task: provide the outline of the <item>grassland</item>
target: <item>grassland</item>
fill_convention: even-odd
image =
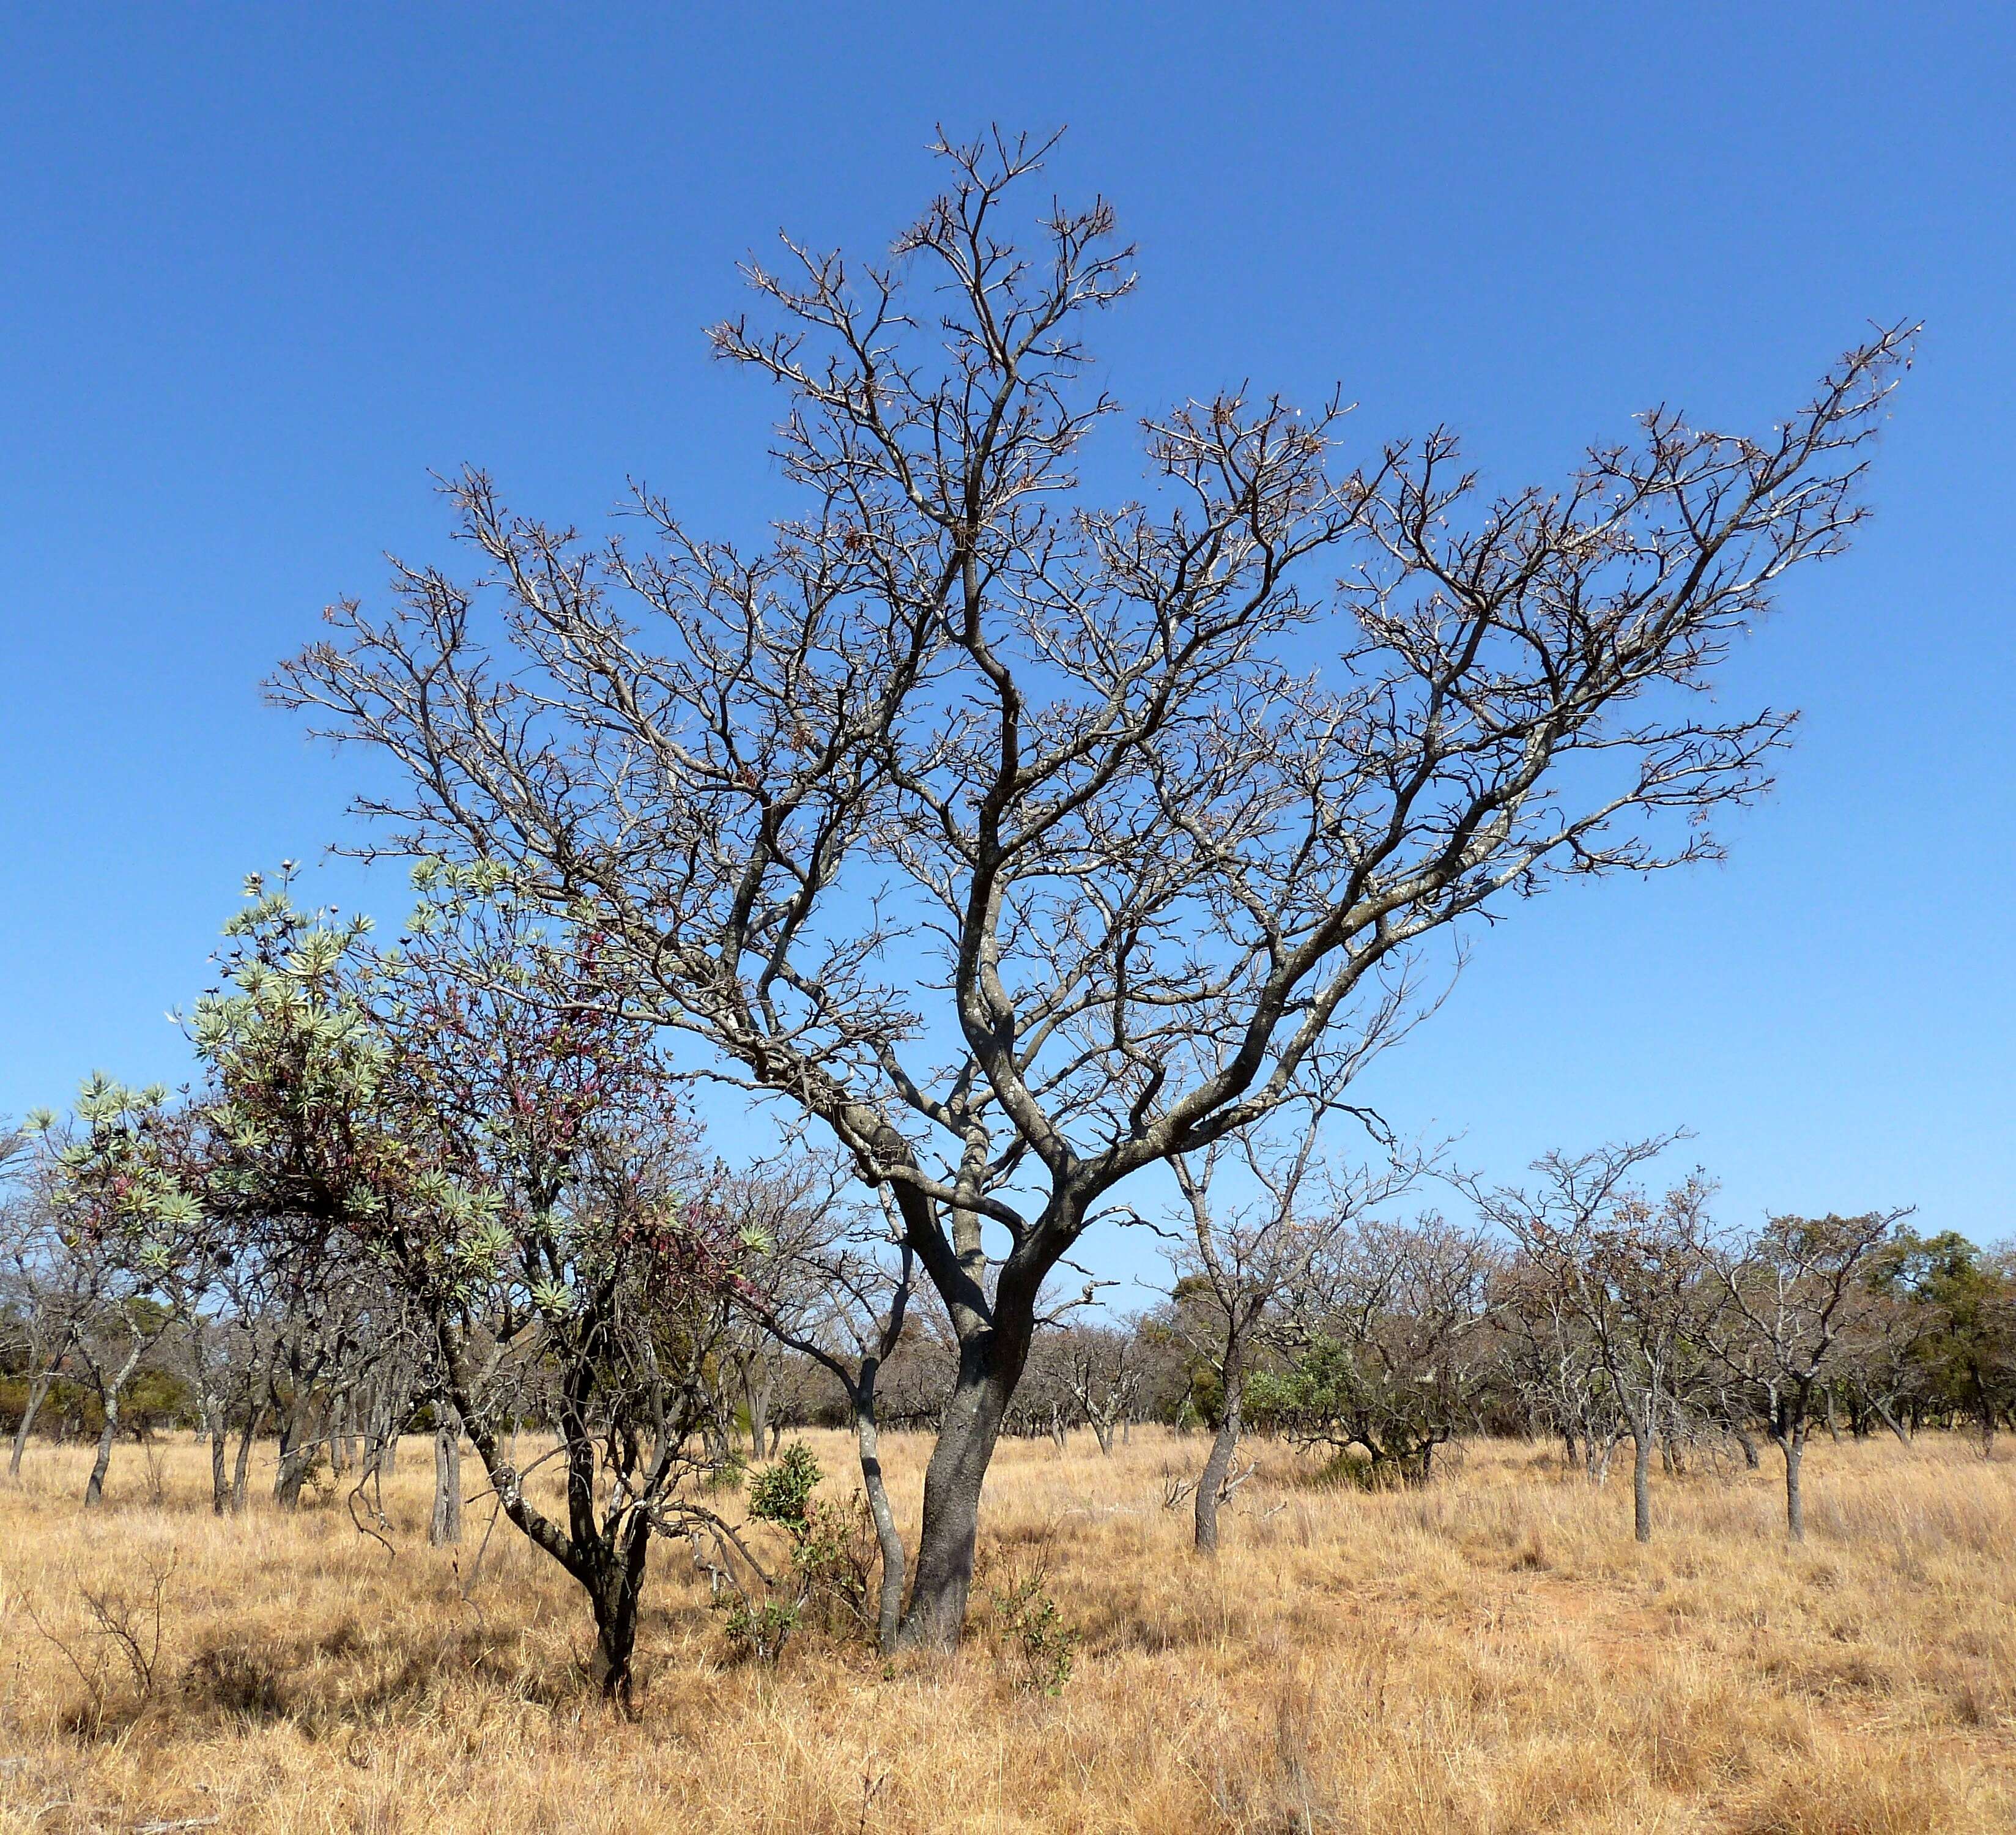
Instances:
[[[801,1640],[772,1669],[729,1661],[721,1621],[682,1548],[661,1550],[643,1636],[642,1718],[614,1718],[583,1683],[585,1610],[556,1569],[500,1524],[471,1579],[491,1507],[477,1502],[460,1550],[427,1546],[427,1446],[410,1441],[387,1495],[393,1552],[354,1530],[340,1495],[288,1517],[262,1506],[240,1521],[209,1515],[203,1450],[179,1443],[147,1467],[123,1449],[106,1510],[81,1511],[82,1452],[32,1450],[21,1486],[0,1488],[0,1828],[49,1835],[167,1823],[256,1832],[805,1831],[1362,1831],[1369,1835],[1563,1830],[1872,1835],[2007,1830],[2016,1808],[2016,1466],[1955,1441],[1816,1447],[1809,1459],[1809,1542],[1786,1545],[1773,1472],[1696,1474],[1660,1484],[1658,1538],[1646,1549],[1630,1539],[1628,1477],[1596,1494],[1543,1447],[1473,1445],[1424,1492],[1373,1495],[1323,1486],[1283,1450],[1240,1492],[1215,1566],[1187,1552],[1184,1515],[1163,1508],[1164,1470],[1197,1463],[1201,1445],[1140,1430],[1105,1459],[1089,1437],[1004,1446],[988,1489],[977,1635],[956,1658],[899,1660]],[[988,1592],[1039,1573],[1078,1641],[1070,1680],[1046,1693],[992,1619]],[[151,1691],[88,1611],[88,1592],[151,1632],[152,1575],[167,1572]],[[897,1438],[887,1463],[913,1509],[925,1443]],[[813,1434],[833,1491],[846,1489],[846,1443]]]

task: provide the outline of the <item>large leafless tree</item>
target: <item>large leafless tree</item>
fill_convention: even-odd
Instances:
[[[798,502],[760,552],[704,537],[639,488],[628,534],[599,545],[509,510],[486,476],[466,473],[449,491],[478,574],[401,567],[389,613],[338,605],[332,635],[283,669],[278,693],[328,732],[388,752],[409,788],[366,799],[391,846],[481,857],[505,867],[521,896],[593,917],[610,993],[701,1041],[717,1066],[820,1122],[901,1208],[908,1243],[956,1329],[959,1370],[929,1470],[905,1639],[952,1642],[966,1610],[983,1476],[1028,1350],[1044,1281],[1132,1175],[1244,1129],[1295,1098],[1386,1006],[1394,963],[1417,939],[1565,876],[1644,870],[1713,855],[1712,812],[1758,792],[1790,718],[1727,712],[1701,693],[1788,567],[1837,552],[1859,515],[1853,491],[1905,335],[1887,332],[1845,358],[1802,407],[1760,438],[1708,433],[1662,408],[1554,487],[1486,495],[1445,430],[1340,466],[1338,413],[1236,392],[1179,405],[1144,423],[1149,479],[1139,501],[1092,502],[1074,469],[1087,437],[1113,415],[1082,333],[1134,282],[1108,204],[1052,209],[1032,249],[1017,250],[1005,214],[1042,149],[999,139],[941,149],[949,182],[884,261],[856,264],[787,242],[782,270],[748,268],[766,318],[718,326],[716,353],[781,384],[789,402],[775,452]]]

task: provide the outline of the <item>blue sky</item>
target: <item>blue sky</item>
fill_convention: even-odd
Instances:
[[[1142,409],[1244,378],[1310,400],[1341,383],[1364,446],[1446,419],[1496,482],[1544,480],[1655,401],[1737,427],[1767,424],[1870,321],[1923,316],[1929,326],[1878,455],[1875,522],[1850,558],[1801,578],[1730,676],[1731,700],[1802,707],[1806,724],[1773,798],[1732,823],[1729,865],[1552,895],[1481,937],[1462,984],[1366,1090],[1404,1129],[1463,1134],[1462,1157],[1507,1177],[1545,1149],[1689,1125],[1729,1214],[1917,1202],[1924,1223],[1995,1239],[2012,1230],[2011,919],[2010,429],[2014,424],[2016,16],[2003,7],[1071,7],[672,9],[14,6],[0,20],[0,1112],[62,1099],[87,1069],[175,1081],[185,1060],[164,1010],[192,995],[243,873],[338,840],[351,771],[260,701],[258,682],[337,594],[378,590],[384,551],[434,554],[444,524],[427,474],[475,460],[545,516],[592,523],[639,473],[703,525],[747,534],[782,502],[763,448],[772,400],[706,359],[700,328],[738,303],[733,263],[785,224],[815,241],[876,247],[930,192],[932,125],[1071,127],[1052,173],[1067,196],[1105,190],[1140,246],[1141,292],[1100,333],[1119,394]],[[397,916],[403,890],[339,865],[316,885]]]

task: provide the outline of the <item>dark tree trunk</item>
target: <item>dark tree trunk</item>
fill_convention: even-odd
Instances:
[[[1732,1428],[1731,1431],[1742,1452],[1746,1469],[1753,1471],[1758,1470],[1761,1463],[1761,1455],[1755,1439],[1742,1427],[1739,1426]]]
[[[594,1668],[595,1678],[603,1697],[627,1715],[634,1714],[634,1655],[639,1608],[650,1534],[650,1518],[639,1513],[632,1516],[625,1535],[604,1553],[599,1580],[589,1588],[597,1634],[597,1649]]]
[[[1004,1414],[1026,1356],[1027,1332],[1021,1333],[1013,1347],[1003,1337],[998,1315],[995,1329],[975,1332],[962,1344],[958,1381],[943,1416],[924,1483],[923,1518],[914,1582],[898,1639],[903,1646],[952,1649],[959,1640],[973,1578],[981,1493]]]

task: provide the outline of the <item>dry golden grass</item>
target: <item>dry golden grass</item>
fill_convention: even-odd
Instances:
[[[80,1509],[83,1453],[31,1452],[23,1487],[0,1491],[0,1828],[45,1835],[207,1819],[228,1831],[830,1830],[1343,1831],[1742,1831],[1744,1835],[1895,1835],[2008,1829],[2016,1810],[2016,1469],[1953,1442],[1816,1448],[1809,1459],[1810,1542],[1785,1545],[1774,1472],[1665,1482],[1655,1544],[1633,1543],[1625,1482],[1596,1495],[1535,1446],[1473,1445],[1425,1493],[1370,1495],[1316,1487],[1283,1452],[1240,1495],[1215,1567],[1189,1554],[1184,1516],[1161,1508],[1163,1469],[1197,1463],[1203,1447],[1150,1430],[1103,1460],[1089,1439],[1004,1445],[989,1487],[981,1585],[1044,1560],[1063,1616],[1082,1634],[1074,1675],[1055,1696],[1027,1689],[1012,1657],[983,1635],[955,1659],[899,1660],[800,1643],[775,1670],[734,1666],[682,1549],[662,1551],[643,1642],[643,1718],[614,1720],[582,1688],[585,1610],[554,1568],[500,1524],[467,1604],[461,1590],[489,1512],[479,1504],[459,1553],[426,1546],[427,1445],[411,1441],[389,1492],[397,1554],[355,1533],[339,1499],[288,1518],[264,1507],[240,1522],[209,1516],[201,1450],[178,1445],[166,1459],[164,1502],[148,1506],[140,1456],[122,1451],[104,1512]],[[151,1699],[88,1624],[81,1588],[140,1597],[171,1549],[163,1650]],[[924,1443],[896,1440],[888,1463],[913,1510]],[[847,1488],[847,1443],[813,1434],[833,1489]],[[31,1611],[103,1681],[103,1711]]]

